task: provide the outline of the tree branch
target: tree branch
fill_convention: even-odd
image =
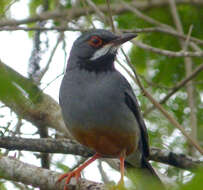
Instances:
[[[33,139],[24,138],[12,137],[0,137],[0,146],[1,148],[5,148],[11,150],[20,150],[37,152],[48,153],[55,153],[72,154],[81,156],[85,157],[89,157],[93,155],[94,152],[82,145],[75,142],[75,141],[68,139],[53,139],[49,138]]]
[[[154,25],[161,26],[159,27],[170,29],[172,30],[172,27],[162,23],[144,14],[139,10],[138,9],[137,7],[133,7],[126,3],[122,1],[121,0],[122,5],[135,14],[135,15],[149,23],[153,24]]]
[[[150,158],[151,160],[167,164],[173,166],[183,169],[188,170],[192,170],[199,167],[203,167],[203,161],[198,160],[189,156],[187,156],[183,154],[179,154],[166,150],[164,150],[153,147],[153,148],[150,149]]]
[[[15,26],[7,27],[7,26],[5,27],[0,27],[0,31],[15,31],[19,30],[28,31],[36,31],[34,30],[41,31],[54,31],[52,30],[61,31],[78,31],[85,32],[86,30],[79,29],[66,26],[45,27],[36,27],[38,26],[31,27]],[[127,29],[121,29],[119,30],[123,33],[141,33],[158,32],[168,34],[179,38],[184,39],[186,40],[187,36],[185,35],[180,34],[174,30],[175,31],[170,30],[160,27],[151,27],[147,28],[140,28],[125,30]],[[191,36],[190,39],[190,41],[192,41],[200,45],[203,45],[203,40]]]
[[[106,22],[106,18],[103,12],[101,11],[100,10],[96,4],[91,0],[86,0],[86,1],[91,8],[94,9],[95,13],[97,14],[99,18],[105,22]]]
[[[62,11],[62,10],[44,12],[38,15],[33,16],[25,19],[19,20],[12,19],[2,20],[0,22],[0,27],[7,26],[14,26],[18,25],[31,23],[45,20],[61,18],[63,19],[65,18],[67,22],[73,20],[73,19],[77,19],[81,16],[84,16],[87,10],[91,15],[95,11],[92,7],[88,7],[86,11],[85,9],[78,7],[74,7],[67,10]],[[141,10],[145,10],[153,7],[157,7],[166,6],[168,5],[167,1],[159,0],[151,0],[149,4],[148,1],[133,1],[133,3],[131,3],[127,4],[131,7],[135,7]],[[116,3],[112,4],[111,5],[112,14],[115,15],[121,14],[127,12],[128,12],[128,8],[127,8],[120,4]],[[203,2],[200,0],[196,0],[192,2],[191,2],[187,0],[177,0],[176,4],[193,4],[199,6],[203,6]],[[108,11],[108,8],[104,5],[100,5],[99,4],[98,9],[105,13],[109,12]]]
[[[57,49],[57,48],[62,40],[64,36],[64,34],[60,33],[58,37],[57,41],[51,52],[48,60],[46,64],[45,68],[42,69],[38,75],[37,80],[37,82],[40,82],[43,77],[48,70],[53,58],[55,53]]]
[[[67,11],[59,11],[45,12],[39,15],[36,15],[30,18],[18,21],[14,20],[9,20],[0,22],[0,27],[7,26],[14,26],[22,24],[26,24],[32,22],[41,21],[49,19],[62,18],[66,18],[67,22],[78,18],[86,13],[86,11],[89,13],[94,13],[95,9],[91,7],[87,7],[87,9],[85,9],[77,7],[77,9],[75,8],[69,9],[67,13]],[[153,24],[165,27],[173,31],[175,30],[171,27],[167,25],[161,23],[141,13],[137,8],[143,9],[143,4],[141,5],[138,3],[133,2],[131,5],[131,3],[127,4],[125,2],[124,6],[117,4],[112,4],[111,6],[112,14],[120,14],[124,12],[126,12],[130,9],[131,11],[135,11],[137,15],[138,15],[142,18]],[[175,57],[202,57],[203,55],[203,51],[189,52],[188,51],[174,52],[157,48],[152,47],[148,45],[144,44],[140,42],[133,41],[137,46],[146,50],[161,54],[166,56]],[[108,12],[108,8],[107,7],[102,5],[102,6],[97,7],[100,8],[98,9],[104,12]],[[149,3],[145,4],[145,6],[149,6],[158,5],[157,1],[151,1],[149,5]],[[185,1],[177,1],[177,3],[182,3]],[[159,5],[160,3],[163,5],[160,0]],[[164,2],[165,6],[167,2]],[[133,9],[132,7],[137,7]]]
[[[141,42],[135,41],[137,40],[132,40],[133,43],[137,46],[148,51],[149,51],[163,55],[170,57],[203,57],[203,51],[189,52],[191,51],[181,51],[177,52],[161,49],[150,46]]]
[[[48,153],[55,153],[70,154],[77,155],[85,157],[89,157],[93,155],[95,153],[86,147],[71,140],[67,139],[52,139],[50,138],[36,139],[19,138],[15,137],[0,137],[0,146],[1,148],[5,148],[11,150],[19,150],[30,151]],[[192,158],[182,154],[178,154],[165,150],[161,150],[157,148],[151,148],[150,158],[151,160],[167,164],[184,169],[191,170],[198,167],[203,165],[203,162]]]
[[[158,32],[168,34],[185,40],[187,39],[187,36],[183,34],[181,34],[174,30],[168,30],[167,28],[157,27],[151,27],[149,28],[140,28],[128,30],[121,30],[122,32],[143,33],[154,32]],[[199,38],[193,37],[191,35],[190,40],[191,41],[192,41],[200,45],[203,45],[203,40],[197,39]],[[0,29],[1,31],[1,27]]]
[[[30,80],[24,77],[5,64],[0,60],[0,101],[1,101],[23,119],[25,119],[37,126],[40,127],[48,126],[57,130],[61,132],[65,135],[69,136],[69,133],[64,123],[58,103],[48,95],[44,93]]]
[[[130,6],[126,3],[122,2],[123,5],[138,16],[140,18],[153,25],[157,26],[161,26],[161,27],[174,33],[181,33],[179,34],[184,35],[183,33],[177,32],[174,28],[169,25],[162,23],[161,22],[157,20],[152,18],[145,14],[135,7],[132,7]],[[142,48],[147,49],[156,52],[154,53],[159,53],[165,55],[171,56],[175,56],[176,55],[172,53],[174,52],[167,52],[164,50],[163,50],[156,48],[151,47],[141,43],[137,44],[140,48]],[[194,42],[190,42],[190,46],[197,52],[201,52],[201,49],[197,47],[197,46]],[[189,56],[185,56],[183,57],[187,57]],[[186,51],[181,51],[184,52]],[[177,54],[176,56],[178,56]]]
[[[191,79],[186,85],[186,89],[188,97],[188,104],[190,108],[190,126],[191,130],[190,134],[193,139],[197,139],[197,124],[196,111],[194,99],[195,99],[194,94],[194,89],[193,82]],[[184,33],[181,21],[177,10],[175,1],[173,0],[168,0],[169,5],[172,16],[176,27],[178,32],[181,34],[185,34]],[[189,57],[184,57],[185,68],[186,72],[186,77],[188,77],[192,72],[192,59]],[[188,48],[186,43],[181,39],[179,39],[180,44],[183,50],[186,51]],[[193,154],[194,153],[194,149],[192,149]],[[188,38],[189,40],[190,35],[190,33]],[[186,41],[187,43],[187,40]]]
[[[57,31],[82,31],[80,32],[84,31],[80,28],[81,29],[74,28],[67,26],[59,26],[47,27],[43,27],[35,26],[31,27],[15,26],[3,26],[5,27],[0,27],[0,31],[16,31],[20,30],[27,31],[52,31],[56,30]]]
[[[32,185],[34,187],[39,187],[43,189],[50,190],[63,190],[64,188],[64,182],[58,183],[57,182],[58,179],[60,174],[56,172],[41,168],[25,163],[22,162],[16,159],[3,156],[1,156],[0,159],[0,177],[4,179],[10,180],[18,182],[21,182],[28,185]],[[80,190],[93,190],[97,189],[100,190],[104,190],[104,185],[100,183],[96,183],[91,181],[80,179],[78,184],[77,185],[78,186]],[[68,187],[68,189],[72,190],[76,188],[76,184],[71,182],[71,183]]]

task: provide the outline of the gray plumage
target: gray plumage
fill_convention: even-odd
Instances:
[[[155,172],[147,160],[149,153],[148,137],[146,127],[141,115],[137,101],[132,89],[127,80],[114,67],[113,61],[114,62],[116,55],[116,51],[119,45],[132,38],[134,34],[128,34],[122,38],[106,30],[93,30],[84,34],[74,42],[69,59],[66,72],[61,85],[60,92],[60,103],[65,123],[69,130],[78,141],[98,151],[102,138],[105,134],[112,133],[132,136],[133,142],[129,141],[131,147],[124,147],[128,145],[125,141],[118,144],[130,154],[128,158],[132,165],[138,168],[143,168],[147,169],[148,173],[156,176]],[[93,147],[91,142],[86,143],[85,137],[77,136],[75,131],[87,131],[90,133],[96,130],[102,131],[97,136],[98,141],[94,141]],[[116,148],[116,152],[108,152],[103,156],[119,157],[119,153]],[[116,143],[107,137],[106,140],[110,143]]]

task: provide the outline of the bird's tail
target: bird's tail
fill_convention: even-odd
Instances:
[[[160,178],[157,174],[155,170],[153,168],[151,164],[144,158],[142,160],[142,167],[144,171],[142,172],[145,172],[147,176],[149,176],[151,179],[152,180],[154,181],[152,182],[157,184],[157,186],[161,187],[162,190],[164,187],[163,183]]]
[[[133,167],[131,164],[129,165],[129,162],[128,165],[127,170],[130,178],[132,179],[133,184],[137,185],[136,186],[136,189],[141,190],[164,190],[166,189],[164,185],[159,177],[156,173],[155,171],[149,162],[144,158],[142,158],[142,160],[141,167]],[[129,167],[130,165],[132,166],[130,167]]]

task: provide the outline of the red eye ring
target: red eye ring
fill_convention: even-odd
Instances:
[[[88,42],[88,44],[94,47],[98,47],[102,45],[102,39],[97,36],[92,36]]]

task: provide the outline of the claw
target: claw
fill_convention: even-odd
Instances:
[[[66,174],[61,175],[57,181],[57,183],[61,182],[64,178],[65,179],[65,183],[64,190],[68,190],[67,184],[68,185],[72,177],[75,177],[76,181],[78,182],[80,175],[81,170],[80,172],[80,170],[76,170],[68,173],[64,173]]]
[[[72,177],[75,177],[76,181],[78,182],[80,175],[81,171],[91,163],[96,160],[96,159],[100,157],[100,156],[97,152],[93,157],[81,165],[80,167],[73,171],[68,173],[66,173],[60,176],[58,180],[57,179],[57,183],[61,182],[64,178],[66,178],[65,183],[64,190],[68,190],[67,184],[68,185]]]

